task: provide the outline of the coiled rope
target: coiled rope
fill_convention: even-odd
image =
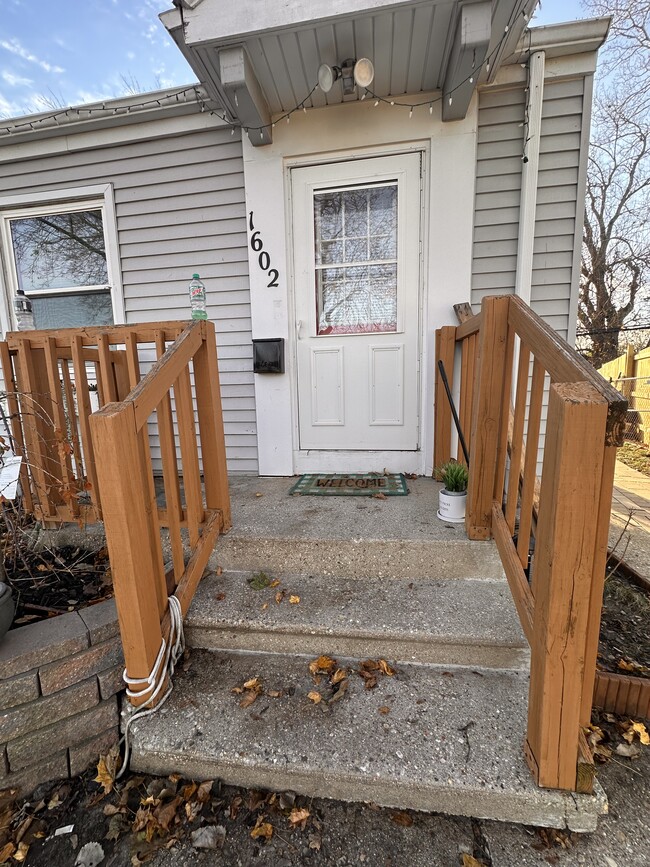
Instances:
[[[126,694],[128,698],[148,696],[144,702],[129,712],[125,724],[124,733],[120,743],[124,743],[124,754],[121,767],[115,778],[120,779],[128,768],[130,755],[129,729],[134,722],[158,711],[167,700],[173,689],[172,677],[177,663],[185,649],[182,608],[178,598],[173,594],[169,599],[170,627],[169,640],[162,639],[161,646],[151,672],[146,678],[129,678],[125,667],[122,680],[127,684]],[[154,707],[150,706],[160,694],[167,678],[169,688]],[[133,690],[132,687],[141,687],[145,685],[145,689]]]

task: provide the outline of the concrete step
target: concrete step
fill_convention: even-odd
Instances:
[[[195,779],[219,778],[230,784],[281,791],[289,789],[308,796],[372,802],[388,807],[429,811],[584,831],[593,830],[607,802],[601,788],[593,797],[537,788],[523,757],[528,682],[526,674],[399,664],[395,677],[379,676],[376,688],[368,690],[359,676],[351,672],[347,691],[336,703],[313,704],[307,693],[317,689],[326,697],[331,693],[325,680],[315,685],[306,658],[264,654],[215,653],[193,650],[187,672],[177,672],[173,693],[159,712],[135,722],[132,727],[132,768],[159,774],[178,772]],[[242,708],[233,688],[256,676],[262,680],[264,691],[250,707]],[[267,697],[266,690],[282,690],[281,697]],[[358,662],[339,660],[339,664],[357,668]]]
[[[421,578],[413,581],[309,575],[277,575],[280,585],[255,591],[249,582],[253,572],[227,572],[219,576],[206,576],[200,585],[184,623],[188,645],[203,649],[360,657],[381,657],[397,661],[493,668],[527,669],[530,653],[507,584],[502,581]],[[275,602],[276,593],[286,591],[281,604]],[[299,596],[300,602],[293,605],[288,601],[291,595]]]
[[[390,497],[384,500],[362,497],[288,496],[295,479],[275,478],[233,477],[230,484],[233,512],[233,529],[219,539],[211,562],[228,570],[258,570],[356,577],[407,578],[412,579],[426,577],[503,579],[502,565],[494,543],[468,541],[463,525],[446,524],[437,518],[439,484],[426,477],[408,481],[410,493],[407,497]]]

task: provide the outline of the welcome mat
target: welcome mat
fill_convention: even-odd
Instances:
[[[372,496],[380,493],[386,496],[404,496],[409,493],[404,474],[394,474],[381,475],[373,472],[365,474],[303,474],[290,490],[289,494],[328,496]]]

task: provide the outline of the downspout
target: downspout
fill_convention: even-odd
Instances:
[[[522,158],[523,162],[522,172],[515,291],[528,305],[531,301],[533,257],[539,164],[542,110],[544,86],[545,54],[542,50],[531,55],[529,62],[528,86]]]

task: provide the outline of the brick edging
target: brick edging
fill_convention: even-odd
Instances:
[[[611,672],[597,671],[594,690],[593,706],[602,710],[632,717],[650,719],[650,679],[635,677]]]
[[[123,689],[121,675],[124,663],[115,603],[112,599],[12,630],[0,642],[0,789],[15,789],[17,795],[28,796],[39,783],[76,775],[97,760],[98,752],[104,752],[119,736],[119,694]]]

